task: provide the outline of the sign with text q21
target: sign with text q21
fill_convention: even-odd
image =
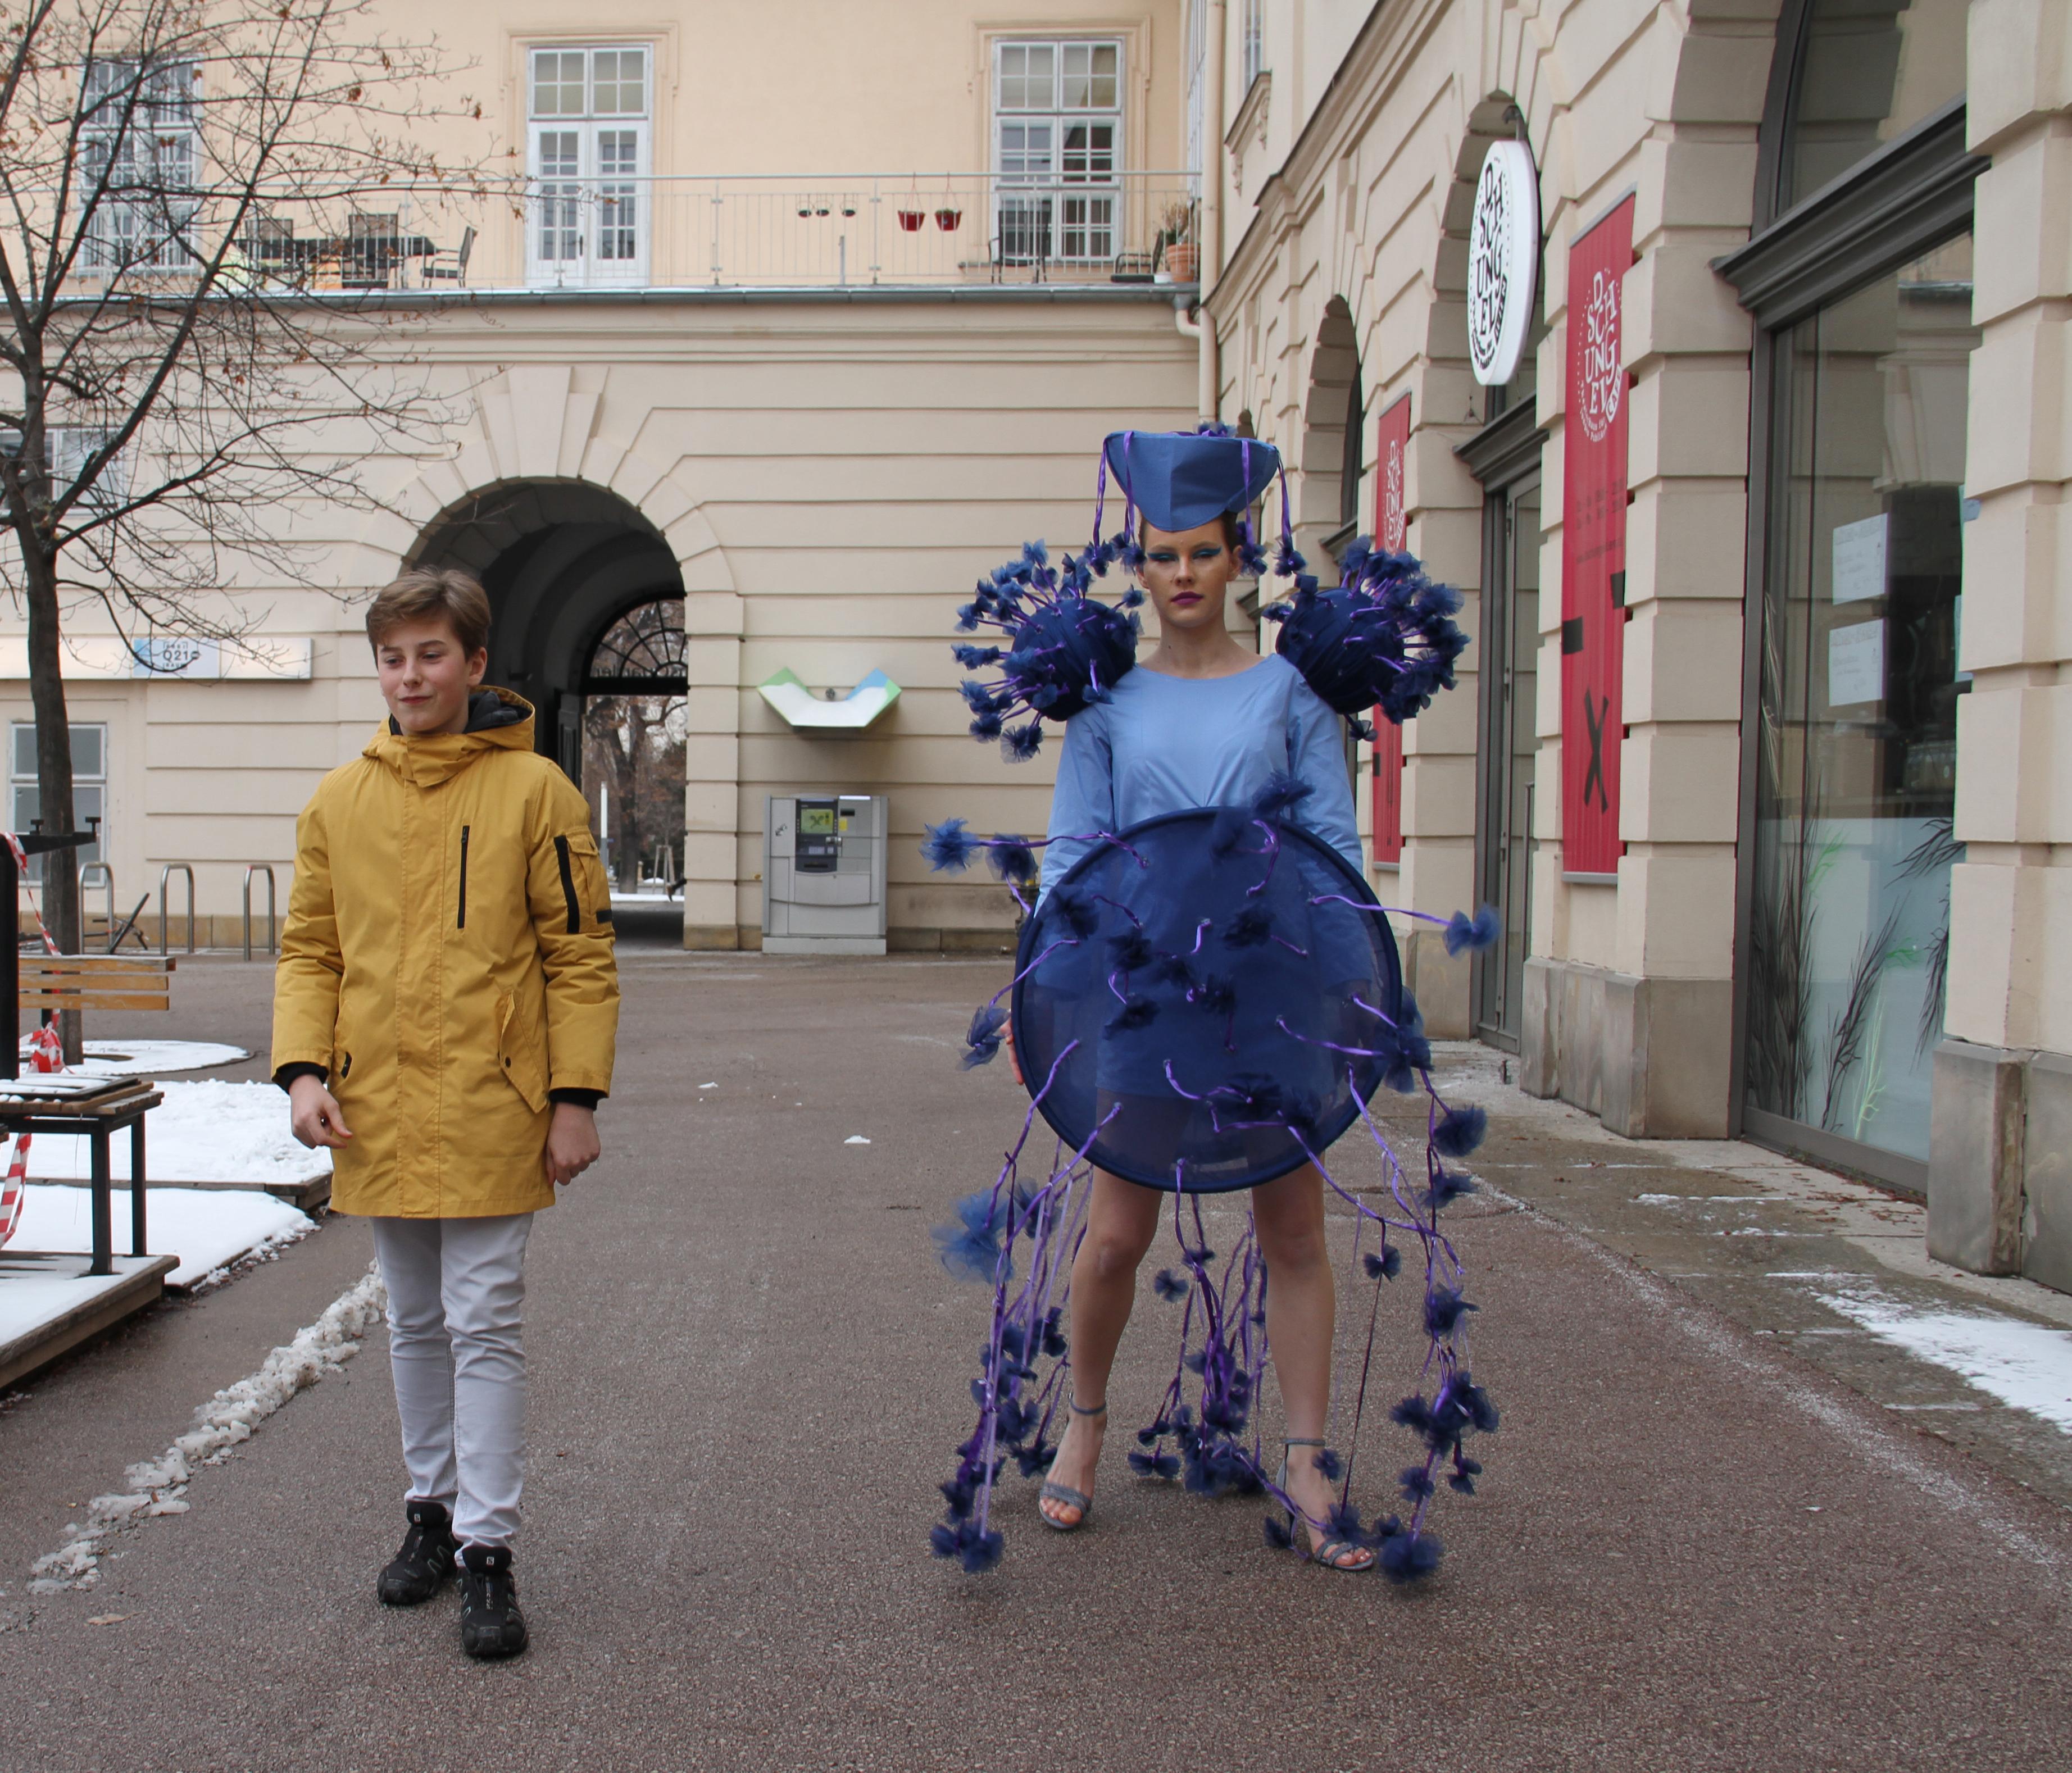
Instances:
[[[1411,397],[1407,392],[1379,415],[1377,423],[1375,544],[1388,552],[1403,552],[1407,542],[1406,467],[1410,434]],[[1402,730],[1376,708],[1371,717],[1376,732],[1373,749],[1372,854],[1376,863],[1400,863],[1403,844],[1401,798],[1404,753]]]
[[[1561,650],[1563,870],[1570,874],[1614,874],[1623,848],[1618,837],[1627,470],[1627,386],[1622,360],[1622,279],[1631,264],[1634,201],[1630,197],[1570,245],[1568,273]]]

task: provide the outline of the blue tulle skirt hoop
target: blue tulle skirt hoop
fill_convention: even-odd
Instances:
[[[1267,1360],[1267,1271],[1248,1211],[1227,1249],[1215,1249],[1203,1196],[1256,1186],[1310,1163],[1355,1221],[1349,1258],[1353,1296],[1366,1299],[1358,1361],[1334,1388],[1341,1430],[1318,1460],[1338,1498],[1322,1530],[1373,1548],[1383,1574],[1404,1582],[1430,1574],[1441,1554],[1429,1514],[1441,1483],[1470,1495],[1480,1471],[1470,1437],[1495,1430],[1498,1413],[1470,1368],[1468,1277],[1443,1215],[1476,1185],[1457,1164],[1482,1141],[1484,1111],[1441,1100],[1416,1002],[1404,988],[1388,915],[1362,878],[1292,819],[1300,790],[1276,782],[1252,805],[1172,814],[1100,839],[1037,907],[1027,904],[1036,845],[1021,837],[978,838],[956,821],[931,830],[927,850],[935,866],[955,870],[989,853],[1027,911],[1013,978],[973,1017],[964,1063],[985,1063],[997,1054],[1011,1002],[1016,1045],[1031,1099],[1022,1128],[989,1185],[964,1199],[935,1236],[947,1269],[991,1286],[993,1304],[970,1389],[976,1418],[948,1483],[931,1549],[976,1573],[999,1561],[1005,1540],[992,1515],[995,1483],[1009,1462],[1030,1479],[1048,1470],[1071,1397],[1070,1284],[1096,1167],[1169,1193],[1173,1256],[1154,1274],[1153,1293],[1176,1314],[1178,1346],[1170,1380],[1128,1458],[1133,1471],[1207,1496],[1264,1495],[1279,1507],[1264,1520],[1266,1542],[1285,1548],[1293,1504],[1264,1454],[1257,1409]],[[1413,1389],[1386,1405],[1371,1384],[1378,1330],[1408,1256],[1424,1283],[1404,1301],[1424,1348]],[[1424,1151],[1413,1176],[1372,1114],[1370,1100],[1384,1085],[1425,1099]],[[1355,1499],[1363,1469],[1392,1442],[1402,1455],[1388,1503],[1367,1512]],[[1495,915],[1441,919],[1449,950],[1494,941]],[[1382,1184],[1362,1189],[1342,1179],[1341,1136],[1355,1133]]]

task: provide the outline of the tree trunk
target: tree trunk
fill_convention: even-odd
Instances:
[[[56,562],[32,545],[23,546],[27,583],[27,651],[35,726],[40,827],[45,833],[68,833],[75,829],[73,785],[68,715],[62,673]],[[62,952],[81,952],[77,854],[69,849],[48,853],[43,858],[42,911],[45,925]],[[63,1013],[60,1026],[68,1063],[76,1064],[81,1055],[81,1017],[76,1011]]]

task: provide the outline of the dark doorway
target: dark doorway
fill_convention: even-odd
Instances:
[[[1536,795],[1536,672],[1539,636],[1540,475],[1536,472],[1490,492],[1486,498],[1481,684],[1481,806],[1478,825],[1478,895],[1502,915],[1503,936],[1497,946],[1478,956],[1474,989],[1478,1037],[1507,1051],[1519,1051],[1524,964],[1529,948],[1532,821]]]

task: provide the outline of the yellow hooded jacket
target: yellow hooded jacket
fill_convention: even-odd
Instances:
[[[535,753],[533,710],[508,690],[476,693],[467,733],[408,737],[384,726],[358,759],[327,775],[298,821],[296,866],[276,984],[273,1065],[323,1067],[353,1139],[335,1151],[332,1207],[348,1213],[410,1217],[470,1217],[536,1211],[553,1201],[543,1162],[553,1090],[610,1091],[619,1002],[609,891],[582,796],[553,762]]]

